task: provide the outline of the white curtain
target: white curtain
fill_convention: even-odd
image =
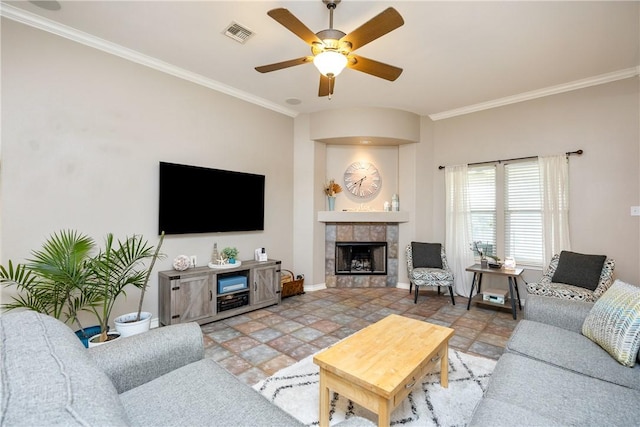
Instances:
[[[468,184],[467,165],[445,167],[446,215],[446,225],[445,248],[448,262],[454,274],[454,290],[456,294],[468,297],[471,290],[473,274],[464,270],[474,264],[473,252],[470,248],[472,237],[471,217],[468,196]]]
[[[548,265],[553,255],[563,250],[571,250],[569,231],[569,182],[568,159],[564,154],[555,156],[539,157],[540,183],[540,192],[542,199],[543,258],[544,264]]]

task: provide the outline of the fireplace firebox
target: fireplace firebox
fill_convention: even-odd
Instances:
[[[387,242],[336,242],[335,245],[336,254],[335,259],[335,275],[387,275]]]

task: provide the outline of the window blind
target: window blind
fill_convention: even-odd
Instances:
[[[473,241],[482,241],[487,254],[496,255],[496,167],[493,165],[472,167],[468,168],[469,204],[471,217]]]
[[[515,258],[518,263],[537,266],[542,266],[542,255],[543,241],[541,202],[539,179],[539,168],[537,160],[506,164],[504,168],[504,207],[505,231],[504,254]]]

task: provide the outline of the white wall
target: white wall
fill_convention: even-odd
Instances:
[[[209,257],[212,245],[239,247],[241,260],[250,258],[255,247],[266,246],[271,257],[281,259],[284,267],[306,275],[305,286],[324,282],[324,225],[316,220],[317,211],[327,209],[321,187],[329,174],[342,177],[345,159],[331,155],[339,151],[309,139],[309,117],[291,118],[14,22],[2,20],[2,167],[0,171],[0,252],[2,265],[9,259],[24,260],[50,233],[66,227],[81,230],[99,240],[108,232],[144,234],[154,244],[157,231],[157,163],[162,160],[265,174],[267,178],[265,232],[256,233],[225,233],[167,237],[163,251],[168,255],[155,269],[170,269],[172,259],[179,254],[197,255],[201,264]],[[585,149],[585,155],[571,158],[571,228],[574,250],[589,253],[604,253],[617,259],[616,276],[632,283],[640,283],[640,218],[629,216],[629,206],[640,205],[640,157],[638,77],[630,79],[435,122],[422,117],[419,143],[368,150],[377,162],[384,162],[383,179],[393,167],[402,210],[410,211],[410,222],[400,225],[400,248],[412,240],[444,241],[444,176],[437,166]],[[192,210],[224,205],[224,192],[238,189],[214,189],[201,200],[185,203]],[[157,311],[157,290],[152,288],[145,301],[145,310]],[[388,166],[376,153],[387,153],[393,153]],[[122,303],[122,312],[134,305],[136,295],[132,292],[131,303]],[[406,282],[406,272],[400,267],[399,282]],[[540,276],[540,272],[527,272],[528,281]],[[358,149],[350,147],[347,154],[357,156]]]
[[[608,255],[616,260],[615,274],[618,278],[636,284],[640,283],[640,217],[630,217],[630,206],[640,205],[640,116],[639,79],[636,77],[611,83],[440,121],[432,122],[434,144],[432,177],[434,185],[434,240],[444,240],[444,174],[436,165],[451,165],[530,156],[556,154],[583,149],[584,155],[570,157],[570,230],[573,250],[577,252]],[[536,280],[542,273],[536,271],[525,274],[526,280]]]
[[[206,265],[215,241],[219,247],[237,246],[241,259],[252,259],[255,247],[266,247],[271,258],[281,259],[284,267],[293,264],[293,119],[288,117],[15,22],[2,19],[2,168],[0,172],[1,210],[1,262],[4,266],[9,258],[20,263],[53,232],[67,228],[82,231],[100,242],[111,231],[119,238],[134,233],[142,234],[153,244],[157,243],[158,161],[166,161],[261,174],[266,176],[265,230],[261,232],[219,233],[166,236],[162,252],[167,256],[156,264],[156,271],[170,269],[174,258],[179,254],[196,255],[200,265]],[[243,191],[232,186],[213,188],[199,200],[183,200],[184,209],[234,209],[225,204],[225,193]],[[145,298],[144,309],[156,313],[158,305],[157,277],[154,271],[150,289]],[[120,303],[115,312],[132,311],[137,303],[137,292],[132,289],[127,300]]]
[[[337,145],[328,145],[327,149],[326,182],[330,179],[334,179],[344,190],[336,196],[335,210],[373,210],[382,211],[385,201],[391,203],[393,194],[399,193],[398,180],[398,146]],[[366,198],[359,198],[349,192],[344,184],[344,173],[353,162],[369,162],[376,166],[380,174],[381,189],[376,195]],[[324,210],[329,210],[326,204]]]

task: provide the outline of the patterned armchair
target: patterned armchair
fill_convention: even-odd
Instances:
[[[415,284],[415,289],[414,304],[417,300],[420,286],[436,286],[439,294],[441,285],[449,288],[452,304],[455,305],[453,291],[454,277],[447,261],[444,247],[440,244],[413,242],[406,247],[406,256],[410,286],[409,293]],[[414,258],[413,245],[416,245],[417,258]],[[433,259],[439,251],[439,260]]]
[[[601,256],[605,258],[598,279],[596,270],[592,288],[573,284],[567,284],[572,282],[571,277],[574,273],[563,274],[564,278],[561,283],[556,275],[562,257],[568,254],[572,254],[575,258],[571,262],[575,263],[578,262],[578,265],[569,268],[579,269],[581,267],[579,263],[581,259],[588,262],[590,257],[595,257],[592,255],[585,255],[572,253],[564,251],[560,254],[555,254],[552,258],[548,268],[544,273],[540,281],[536,283],[527,283],[527,293],[570,300],[590,302],[594,302],[613,284],[613,273],[615,266],[615,260]],[[589,265],[585,262],[584,269],[588,269]]]

